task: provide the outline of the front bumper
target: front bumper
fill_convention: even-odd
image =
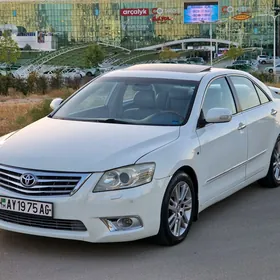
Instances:
[[[170,177],[158,180],[154,179],[151,183],[135,188],[118,191],[92,193],[93,188],[103,174],[98,174],[93,174],[85,183],[75,195],[62,197],[56,196],[45,197],[39,196],[38,197],[21,195],[0,188],[0,195],[9,197],[18,198],[48,202],[52,202],[54,206],[54,219],[73,220],[81,221],[86,226],[86,231],[71,231],[41,228],[16,224],[0,220],[0,228],[5,230],[34,235],[66,239],[79,240],[98,243],[109,242],[120,242],[136,240],[152,236],[157,234],[160,226],[160,216],[162,201]],[[134,216],[140,217],[142,223],[142,227],[131,229],[111,231],[109,229],[101,219],[104,218],[121,217]]]

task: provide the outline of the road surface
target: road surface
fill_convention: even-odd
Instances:
[[[201,213],[199,221],[194,224],[186,241],[174,247],[160,247],[150,244],[147,240],[129,243],[99,245],[86,243],[29,236],[7,232],[0,230],[0,279],[15,280],[137,280],[229,280],[276,280],[280,279],[280,205],[279,201],[280,189],[264,189],[255,184],[241,191],[229,198]]]

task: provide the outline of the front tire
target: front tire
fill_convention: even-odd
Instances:
[[[262,186],[268,188],[275,188],[280,187],[280,136],[277,137],[276,143],[274,147],[273,152],[271,157],[269,169],[267,174],[266,177],[265,177],[259,181]]]
[[[154,239],[158,244],[170,246],[175,245],[183,241],[186,237],[191,227],[193,221],[196,201],[194,187],[193,183],[191,179],[188,175],[183,172],[177,172],[171,180],[166,190],[162,205],[161,214],[161,220],[160,229],[158,235]]]

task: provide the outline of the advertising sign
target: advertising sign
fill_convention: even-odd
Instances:
[[[184,23],[187,24],[197,23],[210,22],[214,22],[218,20],[219,18],[219,9],[218,2],[199,2],[201,3],[193,2],[187,2],[189,3],[184,3]]]
[[[151,20],[153,21],[151,22],[158,22],[163,23],[168,21],[172,21],[174,19],[168,16],[153,16]]]
[[[125,9],[120,9],[120,15],[123,16],[148,16],[149,14],[149,9],[147,8],[123,8]]]
[[[181,13],[180,14],[180,9],[178,8],[165,8],[167,9],[161,8],[153,8],[152,10],[152,14],[157,15],[161,15],[165,14],[170,15],[180,15]]]
[[[251,18],[251,15],[246,14],[242,13],[243,14],[239,14],[232,17],[233,19],[241,21],[243,20],[247,20]]]

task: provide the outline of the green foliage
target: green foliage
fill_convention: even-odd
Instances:
[[[18,126],[22,128],[23,127],[28,125],[40,119],[45,117],[49,114],[50,114],[52,110],[50,107],[51,99],[46,99],[43,101],[37,106],[30,109],[25,116],[21,116],[16,119],[16,122]],[[67,90],[66,90],[64,94],[60,97],[64,99],[65,99],[69,97],[72,93],[71,91]]]
[[[28,77],[27,80],[28,91],[31,93],[34,93],[35,92],[37,88],[36,88],[37,86],[38,76],[36,72],[31,72]]]
[[[62,87],[63,83],[62,76],[60,71],[56,71],[54,76],[52,76],[50,81],[50,85],[52,89],[60,89]]]
[[[236,60],[236,59],[244,54],[244,50],[240,47],[237,47],[231,46],[229,50],[227,51],[226,56],[231,59]]]
[[[52,100],[44,100],[41,104],[29,110],[28,112],[25,116],[21,116],[17,118],[16,123],[21,127],[23,127],[32,123],[48,115],[51,111],[50,105],[51,101]]]
[[[28,44],[26,44],[23,49],[23,50],[28,51],[32,50],[31,46]]]
[[[97,66],[104,61],[105,55],[105,54],[100,45],[96,44],[91,44],[87,49],[85,54],[87,67],[95,67]]]
[[[261,72],[262,73],[256,72],[251,73],[252,75],[264,83],[272,83],[276,82],[274,80],[274,75],[269,73]]]
[[[13,83],[12,85],[14,89],[16,89],[17,92],[20,92],[24,94],[25,95],[27,95],[29,90],[28,88],[28,84],[26,80],[22,78],[15,78],[13,79]]]
[[[173,51],[169,48],[164,48],[163,51],[161,51],[159,55],[159,59],[163,60],[174,59],[179,57],[179,54],[174,51]]]
[[[0,95],[2,95],[7,96],[9,92],[9,88],[12,86],[12,82],[10,77],[8,76],[0,76]]]
[[[46,94],[48,89],[48,82],[46,77],[42,76],[40,76],[37,81],[37,90],[42,94]]]
[[[21,53],[17,43],[13,40],[9,32],[4,30],[2,38],[1,36],[0,39],[0,62],[5,63],[6,63],[9,65],[16,63],[17,61],[20,57]]]

